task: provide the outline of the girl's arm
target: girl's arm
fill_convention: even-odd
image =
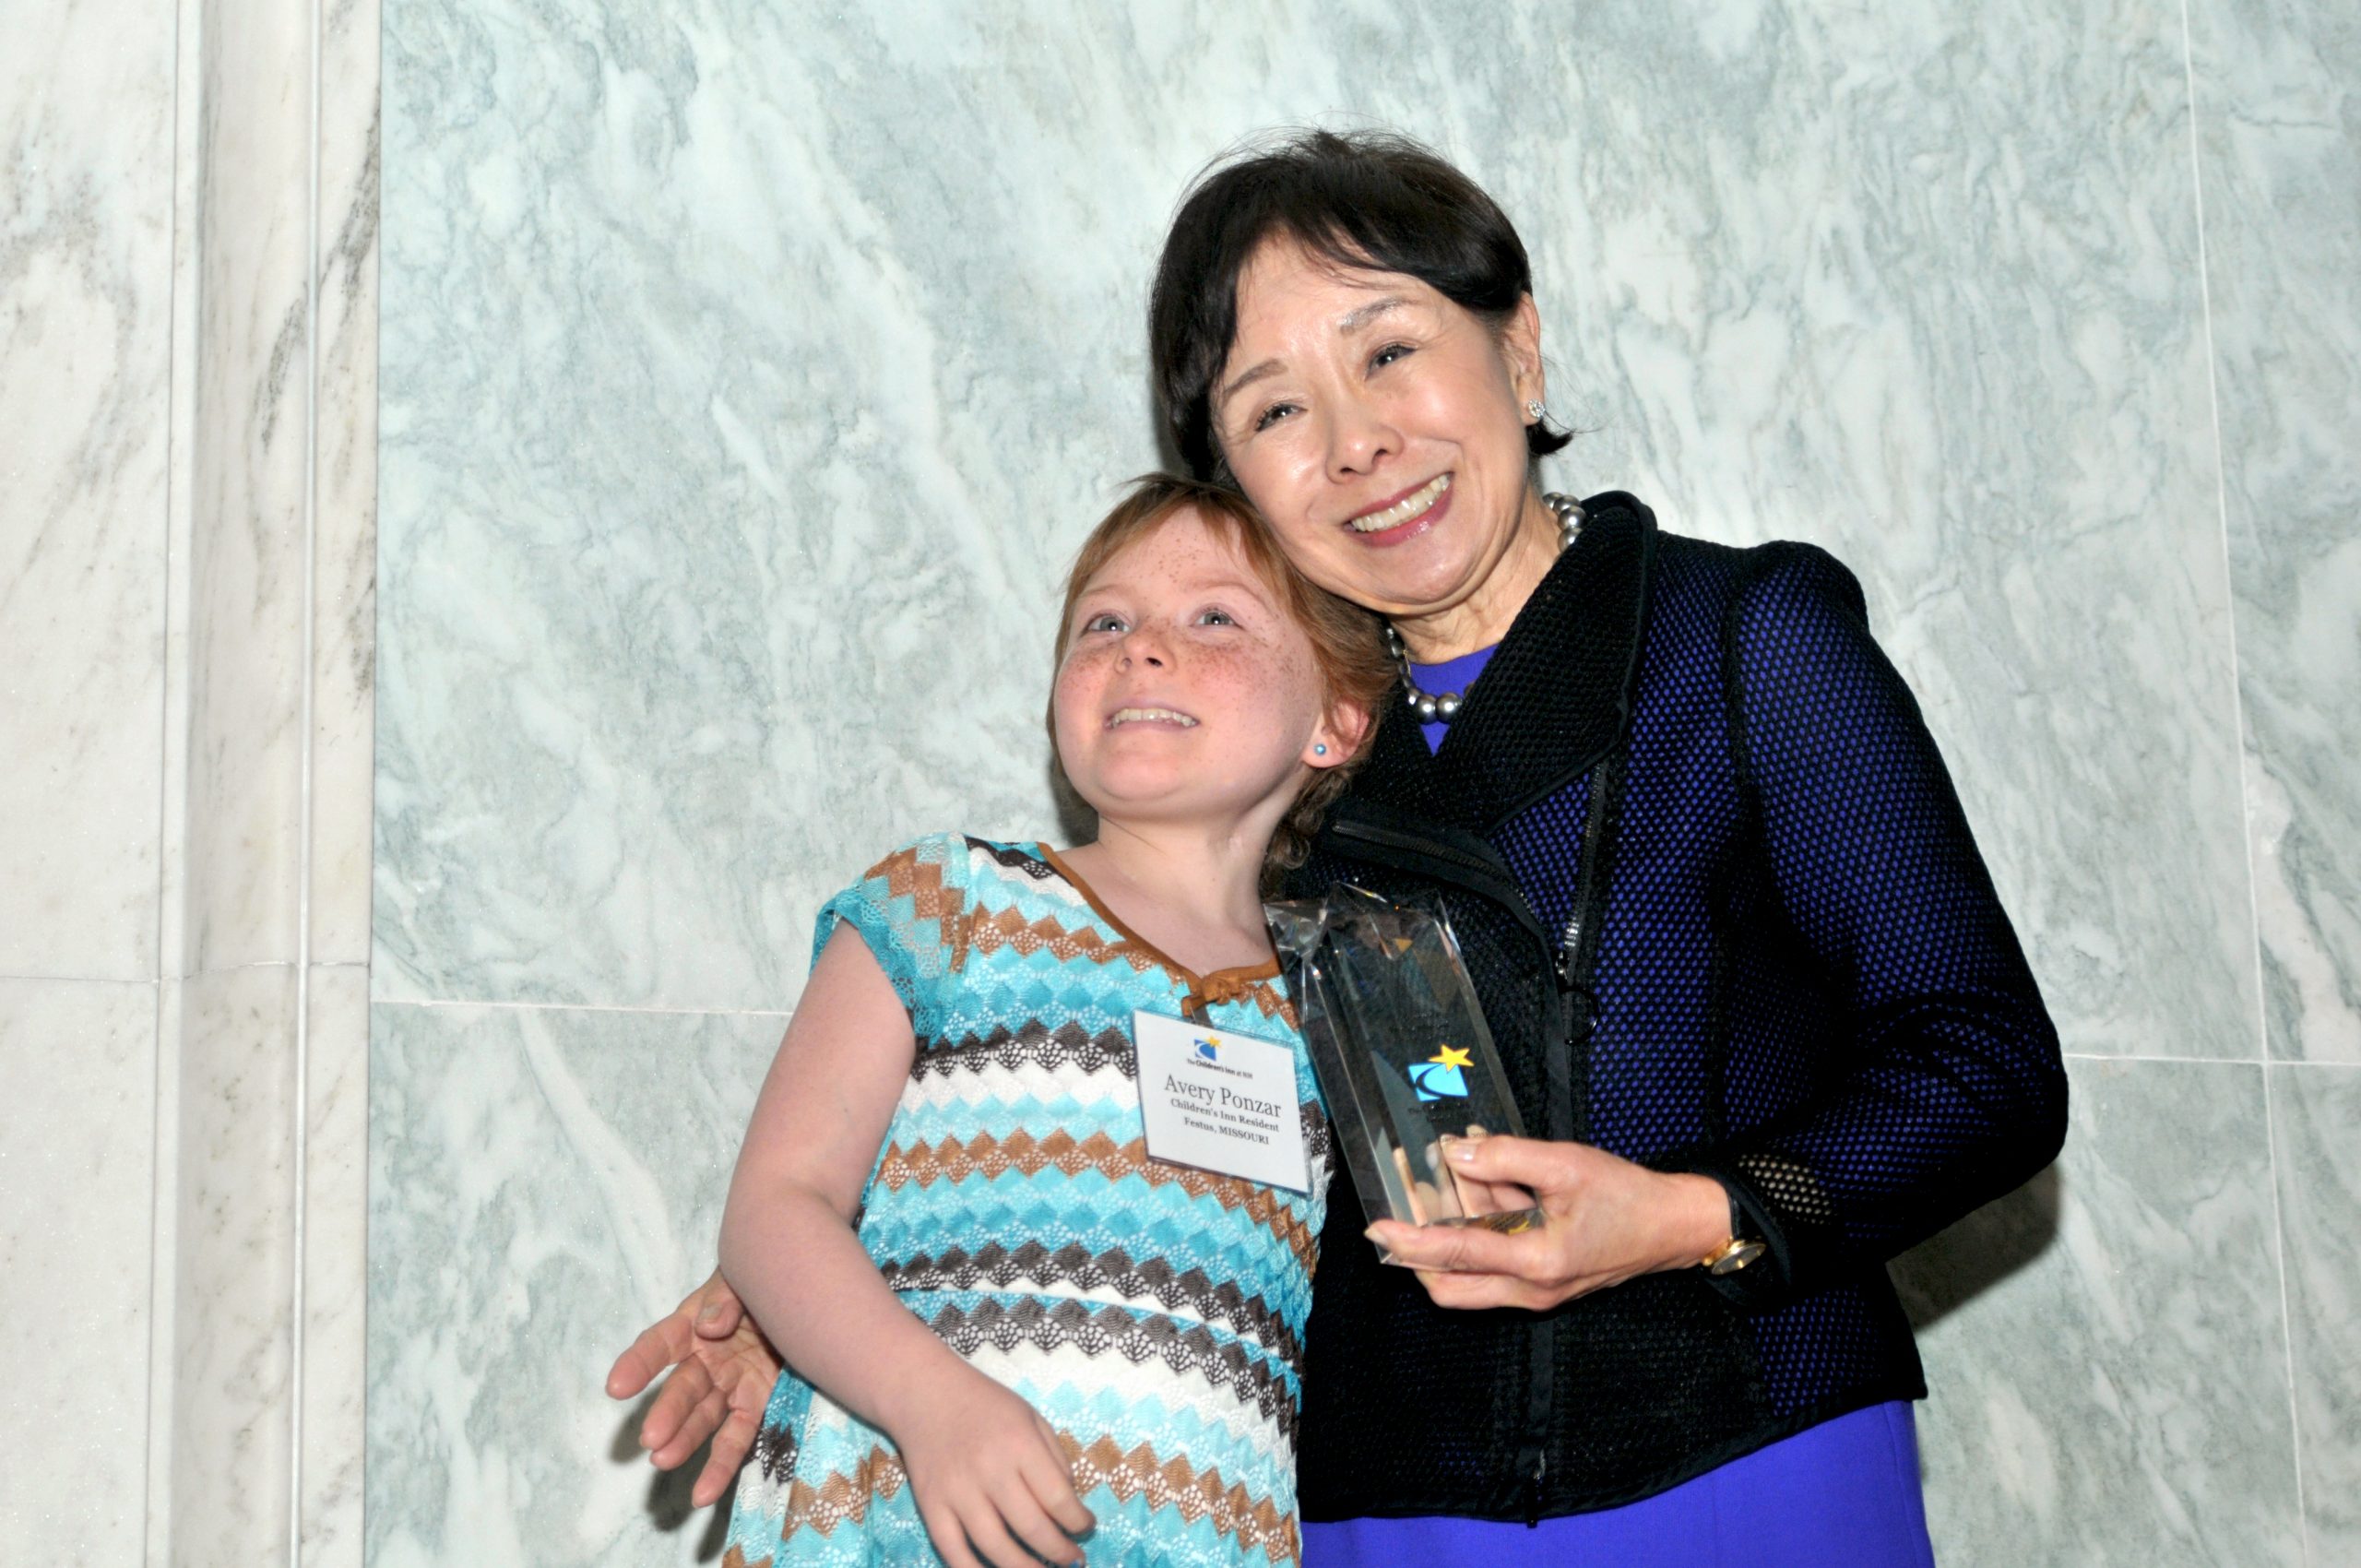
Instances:
[[[977,1550],[1003,1565],[1026,1562],[1017,1540],[1053,1563],[1082,1560],[1070,1536],[1091,1527],[1053,1431],[1023,1399],[972,1368],[897,1301],[854,1234],[851,1223],[915,1056],[915,1035],[899,996],[859,933],[840,925],[825,944],[760,1094],[730,1187],[719,1242],[722,1273],[789,1364],[829,1398],[894,1439],[935,1547],[955,1568],[974,1568]]]

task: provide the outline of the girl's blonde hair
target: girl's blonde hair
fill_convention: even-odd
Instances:
[[[1289,562],[1261,516],[1234,490],[1160,471],[1140,476],[1082,542],[1068,576],[1058,624],[1053,670],[1061,668],[1072,638],[1074,609],[1086,587],[1116,555],[1184,510],[1195,513],[1210,529],[1228,540],[1310,642],[1330,711],[1356,707],[1370,716],[1358,746],[1337,766],[1315,771],[1298,794],[1275,834],[1264,862],[1264,891],[1275,891],[1282,873],[1302,863],[1323,818],[1366,758],[1396,678],[1378,616],[1312,584]],[[1056,766],[1056,782],[1070,799],[1075,798],[1060,762]],[[1054,760],[1056,752],[1054,696],[1048,715]]]

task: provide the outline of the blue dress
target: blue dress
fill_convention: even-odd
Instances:
[[[1049,849],[940,834],[896,851],[826,905],[814,950],[842,920],[861,934],[911,1013],[918,1051],[865,1194],[857,1234],[901,1302],[976,1368],[1025,1396],[1059,1433],[1097,1528],[1081,1542],[1091,1563],[1225,1568],[1299,1560],[1295,1462],[1301,1346],[1329,1168],[1327,1123],[1275,964],[1196,976],[1126,930]],[[730,1521],[726,1567],[934,1563],[932,1550],[892,1443],[788,1369],[776,1385]],[[1132,1039],[1135,1009],[1181,1016],[1189,1002],[1211,1027],[1289,1047],[1313,1190],[1302,1194],[1162,1163],[1146,1157]]]

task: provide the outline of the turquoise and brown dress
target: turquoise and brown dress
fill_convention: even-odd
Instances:
[[[1082,1543],[1092,1564],[1268,1564],[1299,1559],[1294,1470],[1302,1343],[1329,1170],[1327,1122],[1275,965],[1194,975],[1127,930],[1049,848],[942,834],[894,852],[823,909],[814,952],[842,920],[861,934],[910,1012],[918,1051],[863,1198],[857,1233],[901,1302],[976,1368],[1025,1396],[1059,1433],[1097,1528]],[[891,1443],[789,1371],[776,1386],[731,1517],[726,1568],[937,1562]],[[1145,1150],[1132,1022],[1139,1008],[1204,1022],[1292,1048],[1313,1191],[1304,1194],[1151,1160]]]

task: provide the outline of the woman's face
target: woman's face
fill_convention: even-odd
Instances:
[[[1213,395],[1214,429],[1232,472],[1305,574],[1330,590],[1403,624],[1482,612],[1486,587],[1513,549],[1556,537],[1546,510],[1529,492],[1525,403],[1543,397],[1536,315],[1529,296],[1500,331],[1418,279],[1396,273],[1346,270],[1290,242],[1273,242],[1255,255],[1239,280],[1237,339]]]

